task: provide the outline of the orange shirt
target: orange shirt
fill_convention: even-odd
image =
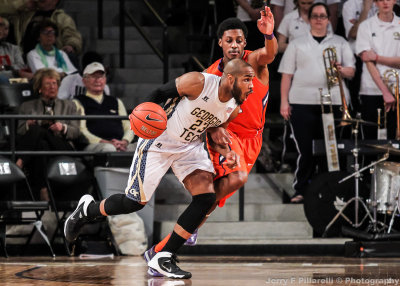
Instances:
[[[251,137],[255,136],[261,132],[262,132],[265,122],[265,115],[269,94],[269,86],[263,85],[258,78],[254,77],[253,82],[253,93],[249,95],[246,101],[241,106],[242,111],[234,120],[229,123],[228,128],[229,129],[240,136]],[[223,68],[223,63],[222,58],[215,62],[209,67],[207,68],[206,72],[220,76],[222,76]],[[247,62],[248,56],[252,51],[246,50],[242,59]]]

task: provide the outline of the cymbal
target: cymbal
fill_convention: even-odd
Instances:
[[[363,145],[374,148],[380,150],[385,151],[383,152],[388,152],[393,155],[400,155],[400,150],[396,148],[391,145],[386,144],[382,145],[372,144],[363,144]]]
[[[378,124],[373,122],[367,121],[360,119],[355,119],[351,118],[353,119],[335,119],[335,121],[346,122],[348,123],[352,123],[357,124],[355,123],[362,124],[372,126],[378,126]]]

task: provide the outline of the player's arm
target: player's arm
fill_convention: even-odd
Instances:
[[[234,151],[230,149],[228,144],[216,144],[213,140],[210,133],[207,133],[208,143],[209,148],[210,148],[214,151],[220,154],[226,159],[225,164],[226,164],[228,168],[233,169],[237,167],[238,165],[240,168],[240,156]]]
[[[274,17],[269,7],[265,5],[265,10],[261,11],[261,18],[257,21],[257,25],[259,30],[264,36],[265,40],[264,42],[265,46],[255,51],[249,55],[248,61],[253,67],[255,63],[258,66],[264,66],[271,63],[275,58],[278,51],[278,46],[277,39],[273,36],[274,26]]]
[[[232,113],[228,120],[219,126],[217,127],[212,127],[207,129],[207,134],[210,135],[213,143],[221,145],[227,144],[231,144],[231,139],[230,141],[231,136],[229,133],[226,129],[230,121],[231,121],[239,114],[240,110],[240,106],[238,106]]]
[[[166,102],[169,99],[178,97],[183,96],[187,96],[194,99],[199,95],[203,89],[204,83],[204,75],[198,72],[191,72],[183,75],[177,78],[166,83],[152,92],[150,95],[149,101],[159,104]]]

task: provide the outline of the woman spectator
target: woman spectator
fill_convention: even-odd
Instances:
[[[70,151],[74,150],[73,141],[79,138],[80,133],[78,120],[39,120],[29,119],[19,121],[17,133],[18,133],[17,150],[42,151],[52,150],[57,151]],[[75,104],[71,101],[57,99],[57,95],[60,82],[60,76],[55,70],[47,68],[36,72],[34,76],[34,84],[33,88],[35,93],[39,94],[39,98],[34,100],[23,102],[18,113],[28,115],[78,115]],[[27,171],[28,175],[36,194],[40,189],[40,198],[46,200],[47,198],[47,190],[45,186],[45,176],[46,156],[24,156],[19,157],[16,162],[19,167]]]
[[[355,61],[353,53],[347,41],[343,38],[334,34],[328,29],[329,21],[329,11],[327,5],[322,3],[316,3],[311,6],[308,14],[311,30],[305,35],[290,42],[284,54],[278,71],[282,73],[281,90],[281,104],[280,111],[285,120],[290,120],[290,125],[298,151],[297,168],[295,172],[295,180],[293,186],[296,193],[291,201],[295,203],[302,201],[304,192],[315,170],[315,164],[312,152],[312,140],[323,138],[323,131],[321,115],[320,96],[319,88],[323,88],[323,94],[327,94],[327,81],[323,55],[323,51],[327,48],[335,47],[337,56],[337,68],[343,78],[351,78],[355,73],[354,65]],[[334,108],[338,113],[341,101],[339,86],[330,87],[330,92]],[[347,87],[345,93],[347,100],[349,97]]]
[[[43,20],[38,26],[37,30],[38,34],[37,39],[38,39],[38,43],[35,48],[28,53],[27,58],[28,65],[34,74],[38,69],[45,68],[53,68],[59,73],[62,79],[66,75],[78,71],[74,66],[69,59],[67,55],[64,51],[60,50],[55,46],[56,40],[58,33],[58,29],[56,24],[49,20]]]
[[[310,29],[310,26],[308,17],[308,13],[311,6],[314,2],[314,0],[294,0],[296,9],[284,16],[278,28],[278,51],[282,53],[286,50],[289,40],[289,42],[300,36],[307,34]]]

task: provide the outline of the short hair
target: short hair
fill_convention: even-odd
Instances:
[[[44,21],[39,22],[35,28],[35,33],[36,39],[38,39],[40,35],[40,33],[46,29],[46,28],[50,27],[54,29],[55,31],[55,35],[57,38],[58,34],[58,28],[57,24],[49,19],[42,20]]]
[[[243,32],[246,39],[248,35],[248,30],[246,26],[242,21],[235,17],[231,17],[226,19],[218,25],[217,34],[218,39],[221,39],[225,31],[230,30],[237,29],[241,29]]]
[[[314,7],[319,6],[323,6],[325,8],[328,18],[330,17],[330,12],[328,7],[325,3],[319,2],[317,2],[313,4],[312,5],[309,10],[308,13],[308,19],[311,19],[311,15],[314,8]]]
[[[43,68],[36,71],[33,78],[33,89],[35,94],[39,94],[39,90],[41,89],[42,83],[44,77],[48,77],[51,78],[56,79],[58,87],[60,86],[61,78],[58,72],[55,70],[51,68]]]
[[[0,26],[9,27],[9,22],[6,18],[2,17],[0,17],[0,19],[3,21],[0,22]]]

